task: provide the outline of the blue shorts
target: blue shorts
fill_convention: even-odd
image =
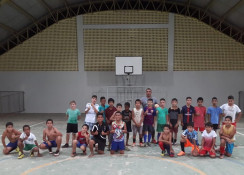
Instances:
[[[13,143],[11,142],[10,141],[7,145],[7,147],[11,147],[12,148],[11,151],[17,148],[18,146],[18,141],[17,141]]]
[[[225,149],[226,153],[232,154],[234,146],[234,143],[230,143],[226,142],[226,148]]]
[[[56,141],[55,140],[51,140],[53,141],[49,141],[51,142],[51,146],[49,146],[47,142],[43,142],[43,144],[45,144],[47,148],[52,147],[57,147]]]
[[[87,144],[82,144],[79,142],[75,145],[79,148],[82,146],[87,147]]]
[[[113,141],[111,146],[111,150],[116,151],[121,150],[125,150],[125,148],[124,141],[117,142]]]

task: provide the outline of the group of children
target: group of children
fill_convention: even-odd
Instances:
[[[197,107],[191,105],[192,101],[191,97],[186,97],[186,105],[180,110],[177,99],[173,98],[169,109],[165,108],[166,101],[162,98],[158,104],[151,98],[147,99],[147,103],[142,109],[142,101],[139,99],[135,100],[135,107],[130,111],[130,103],[126,102],[124,105],[125,110],[122,110],[122,106],[119,102],[114,108],[114,100],[109,97],[107,106],[105,97],[100,98],[101,105],[96,104],[97,96],[93,95],[90,103],[87,104],[85,110],[86,117],[82,129],[78,133],[78,121],[81,117],[81,113],[76,107],[76,101],[70,101],[70,107],[66,113],[67,119],[66,142],[61,148],[68,148],[70,136],[72,132],[72,148],[71,157],[76,156],[76,148],[82,149],[84,155],[88,146],[90,150],[90,157],[94,156],[94,149],[99,154],[103,154],[106,146],[106,139],[108,136],[108,150],[112,154],[118,151],[120,154],[124,154],[124,150],[129,150],[129,133],[133,132],[133,142],[132,147],[136,146],[136,136],[139,135],[139,146],[144,147],[150,147],[155,134],[155,125],[157,122],[156,131],[158,132],[156,145],[157,143],[162,151],[162,157],[166,152],[170,157],[174,157],[173,145],[177,142],[177,136],[179,124],[181,124],[183,132],[180,141],[181,151],[177,156],[185,156],[185,147],[192,147],[192,156],[203,156],[209,153],[210,157],[216,157],[216,130],[220,129],[219,135],[220,137],[220,158],[227,156],[231,156],[234,145],[234,136],[236,132],[236,124],[240,119],[241,115],[241,111],[238,106],[234,104],[234,96],[228,96],[228,103],[218,107],[216,97],[212,97],[212,106],[207,109],[203,105],[203,97],[197,98]],[[23,134],[13,128],[13,123],[9,122],[6,125],[6,129],[2,135],[2,142],[4,147],[3,152],[5,155],[14,150],[19,151],[19,159],[23,158],[24,154],[23,150],[29,151],[32,157],[36,151],[37,156],[41,156],[39,149],[48,149],[50,154],[57,156],[59,155],[62,139],[62,134],[58,129],[53,126],[53,120],[49,118],[46,122],[46,127],[43,131],[43,143],[38,145],[37,140],[34,134],[30,132],[30,125],[23,125]],[[201,148],[198,142],[198,130],[202,133]],[[5,141],[6,136],[10,142],[7,146]],[[53,154],[52,147],[58,147]],[[220,127],[221,118],[223,118],[222,126]],[[234,117],[238,114],[237,118]]]

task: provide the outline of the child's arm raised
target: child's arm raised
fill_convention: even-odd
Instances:
[[[96,107],[92,102],[91,105],[93,109],[96,114],[98,113],[98,111]]]
[[[110,118],[110,122],[115,121],[115,113],[118,111],[115,111]]]

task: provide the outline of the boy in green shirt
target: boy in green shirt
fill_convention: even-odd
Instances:
[[[63,148],[67,148],[69,147],[69,143],[70,133],[72,133],[72,143],[76,138],[76,134],[78,131],[78,120],[80,119],[81,115],[80,111],[76,107],[76,103],[75,101],[71,101],[70,103],[70,107],[71,108],[67,109],[66,116],[68,120],[67,122],[66,137],[66,144],[61,147]]]
[[[158,142],[160,134],[162,133],[160,132],[163,132],[164,125],[168,123],[168,110],[169,109],[165,108],[165,102],[166,102],[164,98],[161,98],[160,101],[160,106],[156,105],[158,104],[155,105],[157,116],[157,131],[158,133],[157,138],[157,142]]]

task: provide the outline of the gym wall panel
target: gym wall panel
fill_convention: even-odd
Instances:
[[[204,23],[196,19],[175,14],[175,35],[174,58],[174,71],[190,71],[225,70],[244,70],[244,45],[235,41],[235,40],[216,30]]]
[[[8,52],[0,56],[0,71],[78,71],[78,65],[77,44],[76,23],[76,19],[75,17],[71,19],[66,19],[54,24],[43,31],[32,37],[21,44],[12,49]]]

